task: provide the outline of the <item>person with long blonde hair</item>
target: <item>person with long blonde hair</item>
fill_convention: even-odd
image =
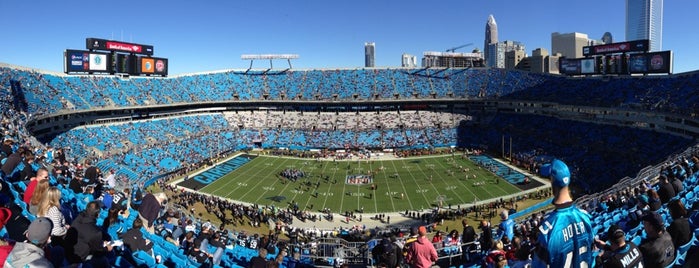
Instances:
[[[50,187],[47,191],[46,196],[40,203],[37,214],[38,217],[46,217],[50,219],[53,223],[53,228],[51,232],[52,237],[60,237],[64,236],[69,228],[69,225],[65,224],[65,219],[63,215],[60,210],[60,206],[61,192],[58,188],[54,187]]]
[[[31,214],[36,215],[38,211],[40,202],[45,198],[49,187],[49,183],[48,179],[41,179],[38,183],[30,200],[28,209]]]

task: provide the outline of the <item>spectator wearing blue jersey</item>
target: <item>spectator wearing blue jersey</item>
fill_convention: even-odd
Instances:
[[[507,210],[503,210],[500,214],[502,220],[498,227],[498,235],[500,240],[504,236],[506,236],[510,242],[514,237],[514,228],[515,224],[514,220],[513,220],[509,218],[509,214]]]
[[[544,218],[539,227],[535,252],[532,263],[532,267],[588,267],[592,265],[593,257],[592,251],[593,233],[590,221],[590,215],[575,206],[569,190],[570,172],[566,164],[556,158],[552,162],[541,167],[541,174],[552,179],[551,183],[554,196],[552,203],[556,208]]]

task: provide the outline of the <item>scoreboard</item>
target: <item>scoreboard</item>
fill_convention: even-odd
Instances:
[[[86,50],[78,50],[68,49],[64,51],[64,72],[70,74],[92,74],[97,73],[116,74],[168,76],[168,58],[153,57],[154,48],[150,45],[137,44],[124,42],[94,38],[86,38]]]
[[[77,50],[66,50],[64,53],[64,71],[67,73],[78,73],[101,72],[109,72],[111,64],[111,54]]]
[[[650,42],[646,39],[590,46],[582,47],[582,53],[585,58],[563,59],[559,60],[559,69],[561,74],[574,75],[590,75],[601,74],[605,75],[609,74],[616,75],[641,74],[668,74],[672,73],[673,61],[673,55],[672,51],[667,51],[649,52]]]

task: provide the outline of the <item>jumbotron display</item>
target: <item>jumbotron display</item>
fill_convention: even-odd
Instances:
[[[168,76],[168,59],[152,57],[154,49],[152,45],[147,45],[128,43],[117,41],[94,38],[86,38],[86,47],[89,51],[68,49],[64,51],[64,72],[68,74],[115,74]]]

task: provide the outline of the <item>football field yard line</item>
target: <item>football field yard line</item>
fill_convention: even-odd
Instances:
[[[480,187],[477,189],[482,190],[488,194],[489,195],[485,198],[481,198],[481,200],[483,200],[497,197],[497,195],[495,195],[488,190],[489,187],[487,186],[489,185],[487,181],[486,184],[481,186],[485,186],[484,187]],[[479,173],[493,174],[488,171],[480,166],[474,163],[476,167],[479,171],[483,171]],[[481,181],[483,181],[485,179],[481,177],[479,178],[477,173],[477,175],[476,179],[478,179]]]
[[[416,187],[415,192],[416,190],[416,194],[420,194],[428,205],[429,206],[431,206],[431,203],[425,194],[428,189],[423,189],[421,185],[418,181],[416,177],[413,173],[413,172],[409,170],[408,173],[412,179],[414,184]],[[418,167],[415,168],[420,170],[419,164],[421,162],[416,163],[411,163]],[[406,192],[406,195],[409,199],[409,196]],[[411,170],[412,169],[414,168],[409,166]]]
[[[231,174],[234,172],[226,174],[212,183],[199,190],[210,194],[232,199],[234,199],[229,196],[239,188],[243,186],[241,183],[245,183],[248,181],[246,180],[242,182],[234,179]],[[248,162],[247,164],[236,169],[239,172],[243,171],[243,175],[247,174],[245,169],[248,164],[253,164],[252,162]],[[208,189],[210,185],[213,189],[210,193]],[[223,192],[223,194],[217,194],[217,192]],[[262,163],[261,161],[260,164],[254,164],[256,165],[261,165]],[[235,185],[238,184],[238,186]]]
[[[463,181],[456,179],[457,183],[461,184],[473,197],[474,200],[478,199],[478,195],[469,188],[467,184],[466,186]],[[438,161],[437,163],[446,170],[442,162]],[[466,204],[469,202],[464,202],[461,204]],[[441,176],[440,177],[441,179]]]
[[[259,186],[260,184],[264,183],[269,179],[276,181],[276,172],[269,172],[272,170],[276,171],[276,168],[271,168],[268,170],[264,168],[255,169],[255,171],[252,176],[247,177],[245,184],[247,185],[248,190],[241,198],[246,197],[249,193],[257,194],[256,202],[267,192],[265,189],[263,193],[258,192]],[[258,180],[254,187],[250,187],[250,185],[254,180]],[[282,164],[286,163],[290,159],[284,159]],[[268,172],[265,174],[259,175],[263,172]]]
[[[265,165],[261,165],[260,168],[254,167],[255,172],[252,176],[248,176],[245,183],[247,184],[250,180],[259,182],[254,187],[250,187],[245,194],[246,195],[249,193],[254,192],[258,193],[256,198],[255,203],[259,203],[260,199],[264,197],[268,190],[265,190],[260,193],[256,191],[260,188],[256,186],[268,180],[273,182],[270,187],[274,186],[279,180],[275,175],[277,174],[276,170],[280,165],[275,162],[282,161],[282,166],[288,159],[275,159],[269,166]],[[257,175],[263,171],[269,172],[263,176],[259,176]],[[270,172],[271,169],[276,171],[274,172]],[[272,177],[268,179],[264,177]],[[244,173],[240,175],[245,175]],[[274,187],[276,191],[276,187]],[[262,163],[262,161],[259,162]]]
[[[340,182],[337,183],[342,183],[342,190],[340,200],[340,206],[338,212],[338,213],[343,211],[344,207],[343,208],[344,202],[344,196],[345,196],[347,192],[346,188],[347,184],[345,182],[346,179],[344,179]],[[347,172],[349,172],[346,168],[345,170],[345,176],[347,176]],[[348,165],[349,167],[349,164]]]
[[[430,179],[426,179],[428,178],[428,176],[422,168],[421,170],[422,172],[425,177],[425,180],[429,182],[429,183],[435,191],[436,195],[437,194],[435,198],[435,202],[439,202],[437,200],[441,194],[433,182],[434,178]],[[434,159],[428,159],[426,160],[430,161],[429,165],[436,165],[432,162],[436,162],[436,160]],[[460,203],[464,203],[462,199],[457,195],[455,196],[460,199]],[[444,179],[445,183],[450,184],[450,180],[445,180]],[[459,180],[457,179],[459,178],[455,177],[451,179],[454,180]],[[444,191],[449,191],[446,187]],[[446,193],[444,195],[446,199],[447,198]],[[434,169],[432,169],[432,173],[434,173]],[[455,193],[453,189],[451,191]],[[431,173],[430,176],[432,175]],[[445,202],[448,203],[450,202]]]
[[[306,203],[302,206],[305,208],[308,208],[308,204],[313,205],[313,209],[315,209],[315,204],[311,204],[311,200],[317,200],[319,196],[314,193],[321,193],[319,192],[318,192],[318,188],[315,188],[315,185],[320,182],[323,178],[320,177],[320,174],[313,174],[316,172],[311,172],[311,170],[315,171],[317,168],[310,162],[304,162],[304,166],[306,166],[306,168],[300,170],[302,171],[306,174],[309,181],[314,177],[312,176],[317,176],[318,180],[314,181],[311,181],[311,187],[313,192],[312,194],[309,190],[308,195],[308,199],[306,199]],[[310,170],[308,172],[304,171],[306,170]],[[315,195],[317,197],[312,197]]]
[[[218,196],[234,199],[230,197],[237,195],[237,190],[247,184],[250,178],[254,177],[254,175],[249,172],[255,170],[260,170],[263,168],[258,168],[258,166],[264,166],[267,164],[265,162],[259,161],[259,163],[251,162],[247,164],[253,164],[253,166],[244,165],[235,170],[239,172],[226,174],[226,175],[222,177],[226,179],[226,183],[220,186],[216,189],[210,193],[216,195],[216,192],[223,191],[226,193]],[[241,195],[236,198],[242,198],[246,195]],[[273,162],[269,164],[274,165]],[[272,161],[277,161],[276,159]]]
[[[374,161],[371,161],[370,164],[370,170],[372,170],[372,184],[376,184],[376,181],[379,173],[378,172],[374,172],[374,166],[373,168]],[[374,204],[375,210],[376,211],[378,211],[378,206],[376,192],[375,190],[372,190],[372,200]],[[384,174],[385,176],[385,173]]]
[[[327,200],[330,198],[329,195],[326,194],[325,198],[324,199],[323,206],[321,207],[326,208]],[[337,169],[330,169],[333,171],[332,176],[329,176],[334,179],[336,175],[337,171]],[[326,193],[331,193],[332,187],[330,186],[328,186]],[[325,172],[325,169],[331,164],[324,165],[323,172]],[[334,164],[333,166],[337,167],[337,162],[333,162]],[[333,199],[335,198],[334,196]],[[332,185],[331,183],[330,185]]]
[[[387,174],[387,170],[383,164],[383,161],[382,163],[382,167],[384,167],[382,171],[384,178],[385,185],[387,192],[385,193],[391,193],[390,185],[389,181],[389,177]],[[395,204],[393,198],[393,196],[389,194],[387,194],[391,203],[391,205],[394,212],[396,209]],[[376,193],[374,198],[378,199],[378,195],[380,194]],[[376,210],[378,213],[378,203],[377,206],[377,210]],[[395,168],[394,170],[394,175],[395,173]]]
[[[410,202],[410,197],[408,193],[404,183],[403,184],[402,176],[400,176],[400,172],[398,172],[398,169],[395,164],[396,161],[392,161],[391,164],[392,164],[394,169],[396,172],[396,174],[399,174],[398,178],[397,178],[400,183],[403,190],[402,193],[398,193],[400,194],[404,194],[409,206],[411,209],[415,209],[414,208],[411,201]],[[393,198],[395,197],[390,197]],[[401,202],[403,201],[402,199]]]

